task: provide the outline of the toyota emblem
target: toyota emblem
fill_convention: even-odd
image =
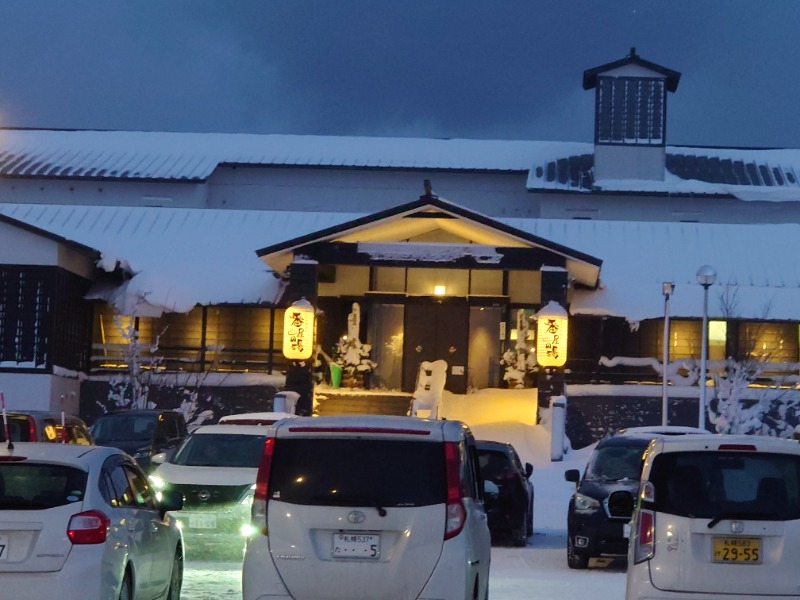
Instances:
[[[210,499],[211,495],[211,493],[207,490],[203,489],[198,492],[197,496],[198,500],[202,502],[206,502]]]
[[[347,517],[348,521],[353,524],[359,524],[365,522],[366,516],[363,512],[359,511],[351,511]]]

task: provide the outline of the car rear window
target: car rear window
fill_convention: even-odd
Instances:
[[[650,480],[654,485],[656,510],[680,516],[715,519],[733,518],[744,519],[787,520],[800,518],[800,457],[793,455],[757,452],[726,451],[712,452],[692,452],[662,453],[654,459]]]
[[[87,473],[77,468],[60,465],[49,465],[24,462],[25,463],[0,463],[0,509],[29,510],[38,510],[65,505],[83,500],[86,488]]]
[[[502,451],[491,451],[478,449],[480,469],[482,477],[497,483],[516,476],[516,469],[510,457]]]
[[[191,466],[235,467],[258,469],[267,435],[228,434],[194,434],[188,438],[172,458],[171,462],[178,465]]]
[[[147,442],[152,439],[157,423],[158,416],[154,415],[125,415],[119,416],[100,417],[95,423],[92,429],[92,434],[98,444],[102,445],[108,442],[121,441],[136,441]]]
[[[302,505],[326,505],[400,507],[442,504],[446,501],[446,486],[444,446],[436,443],[401,440],[294,438],[279,439],[275,445],[269,487],[271,498]]]
[[[7,415],[6,419],[8,427],[9,436],[13,442],[21,441],[19,442],[31,441],[31,425],[28,417],[21,415]],[[0,427],[0,442],[6,442],[5,430],[5,427]]]

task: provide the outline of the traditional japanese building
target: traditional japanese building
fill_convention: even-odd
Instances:
[[[789,149],[694,148],[667,145],[667,99],[678,87],[681,74],[643,59],[633,49],[627,57],[584,72],[583,88],[595,92],[594,143],[95,131],[0,130],[0,388],[10,403],[85,413],[96,410],[132,363],[157,376],[151,383],[196,394],[202,388],[215,412],[260,406],[284,385],[283,315],[287,305],[304,296],[318,309],[317,340],[324,363],[348,329],[348,317],[357,303],[359,342],[369,346],[366,385],[396,392],[401,407],[415,384],[420,361],[447,360],[446,389],[454,393],[519,384],[537,389],[542,406],[565,385],[575,411],[582,411],[580,397],[590,397],[610,426],[624,424],[631,404],[660,403],[664,348],[669,348],[669,383],[678,402],[675,419],[684,422],[697,412],[697,365],[701,356],[704,289],[710,290],[708,365],[721,370],[726,357],[759,361],[758,381],[789,385],[800,364],[800,276],[794,259],[800,248],[800,151]],[[565,365],[550,368],[527,359],[536,352],[536,315],[553,301],[569,316]],[[702,265],[713,265],[717,278],[708,289],[695,276]],[[616,385],[610,399],[597,386]]]

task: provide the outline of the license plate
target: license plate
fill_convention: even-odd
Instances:
[[[631,523],[627,523],[623,525],[623,536],[626,540],[630,538],[631,530]]]
[[[378,559],[380,556],[380,535],[374,534],[334,533],[332,543],[332,558],[341,558]]]
[[[762,561],[761,544],[761,538],[723,537],[713,537],[712,557],[712,561],[718,563],[739,563],[760,564]]]
[[[8,559],[9,551],[9,535],[0,535],[0,561],[4,561]]]
[[[193,515],[189,515],[188,522],[189,527],[193,529],[213,529],[217,527],[216,515],[212,514],[195,514]]]

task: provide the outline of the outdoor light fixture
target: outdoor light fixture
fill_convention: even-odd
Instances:
[[[538,364],[545,367],[556,367],[563,366],[567,359],[568,312],[556,301],[551,301],[536,314],[537,324],[537,334],[536,344]]]
[[[313,341],[315,322],[315,311],[310,302],[303,297],[285,310],[284,320],[283,353],[288,360],[301,361],[311,358],[313,351]]]
[[[444,285],[435,285],[434,288],[434,295],[437,296],[444,296],[446,293],[446,286]]]
[[[698,427],[705,429],[706,417],[705,419],[707,368],[708,342],[708,293],[709,287],[715,283],[717,274],[714,268],[708,265],[703,265],[698,270],[696,274],[697,281],[703,288],[703,311],[700,372],[698,384],[700,388],[699,396],[698,419]]]
[[[668,395],[667,391],[669,358],[669,299],[674,292],[675,284],[671,282],[662,282],[662,293],[665,299],[664,304],[664,325],[663,348],[662,396],[662,426],[668,426]]]

